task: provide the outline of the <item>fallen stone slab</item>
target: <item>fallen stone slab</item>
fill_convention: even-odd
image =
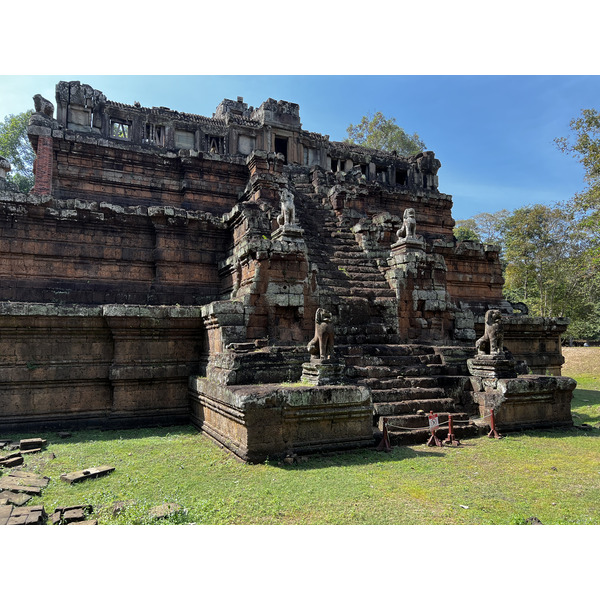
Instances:
[[[21,455],[26,455],[36,453],[38,453],[42,451],[42,448],[34,448],[30,449],[24,450],[20,450]]]
[[[15,479],[7,475],[0,478],[0,491],[23,492],[29,494],[40,494],[42,488],[40,487],[29,485],[24,485],[16,482]]]
[[[68,525],[98,525],[98,521],[94,519],[90,520],[76,521],[68,523]]]
[[[20,450],[30,450],[35,449],[40,450],[48,441],[41,438],[30,438],[26,439],[20,440],[19,446]]]
[[[114,471],[116,467],[106,466],[101,466],[83,470],[61,475],[60,479],[67,482],[72,484],[87,479],[99,477],[110,473]]]
[[[16,493],[9,491],[2,491],[0,494],[0,501],[5,500],[6,502],[15,506],[21,506],[25,504],[30,500],[31,500],[32,496],[24,493]]]
[[[17,507],[10,505],[0,506],[0,525],[39,525],[43,524],[47,518],[43,505],[38,505],[30,507]]]
[[[55,524],[69,524],[85,520],[87,514],[91,513],[93,509],[92,505],[87,504],[85,505],[78,505],[62,507],[57,507],[51,517],[52,523]]]
[[[9,520],[12,513],[12,509],[13,509],[12,505],[0,505],[0,525],[4,525],[8,524],[8,520]]]
[[[150,517],[157,519],[161,519],[166,518],[173,515],[178,512],[180,512],[182,508],[179,504],[173,503],[167,503],[151,508],[149,512]]]
[[[24,462],[24,460],[22,456],[18,456],[16,457],[0,460],[0,466],[4,467],[5,468],[11,468],[22,465]]]
[[[33,473],[26,472],[18,470],[13,470],[12,472],[5,476],[13,480],[15,484],[43,488],[47,486],[50,480],[48,477],[43,476]]]

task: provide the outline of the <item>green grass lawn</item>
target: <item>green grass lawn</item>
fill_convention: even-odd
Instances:
[[[583,379],[575,393],[572,411],[576,428],[512,433],[500,440],[481,438],[465,441],[461,447],[430,448],[424,445],[396,448],[388,454],[369,449],[324,456],[315,456],[297,465],[283,466],[276,463],[249,465],[240,462],[189,426],[138,430],[74,432],[71,438],[61,439],[54,433],[44,434],[49,443],[44,453],[28,456],[26,469],[52,478],[40,499],[49,514],[59,505],[92,504],[100,524],[196,523],[206,524],[520,524],[534,516],[544,524],[600,524],[600,384]],[[116,467],[113,474],[71,485],[60,480],[60,474],[106,464]],[[149,508],[167,502],[178,503],[185,510],[162,521],[153,521],[148,514]],[[121,513],[113,516],[112,505],[119,500],[128,503]],[[32,436],[14,434],[13,439]]]

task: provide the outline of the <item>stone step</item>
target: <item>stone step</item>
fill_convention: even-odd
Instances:
[[[445,389],[437,387],[425,388],[411,387],[387,389],[376,389],[372,390],[372,399],[373,403],[387,403],[404,402],[414,400],[426,400],[443,398],[445,395]]]
[[[414,365],[415,363],[415,357],[411,356],[399,355],[401,356],[385,356],[381,357],[377,356],[350,356],[346,357],[346,365],[357,367],[357,375],[365,377],[369,376],[367,371],[361,371],[370,367],[384,366],[392,368],[392,367]],[[380,334],[387,332],[377,332]]]
[[[416,366],[401,367],[398,376],[411,378],[416,377],[428,377],[454,374],[447,366],[438,364],[424,364],[426,365]]]
[[[433,398],[427,397],[416,399],[397,402],[383,402],[374,404],[374,415],[380,417],[414,415],[417,411],[422,410],[427,414],[431,411],[438,414],[444,412],[445,414],[454,413],[456,404],[454,399],[446,397]],[[428,422],[426,419],[423,426],[428,426]]]
[[[421,388],[431,388],[438,387],[438,378],[400,378],[394,377],[392,378],[364,378],[356,380],[356,384],[366,386],[373,390],[379,389],[384,390],[391,389],[416,387]]]
[[[427,443],[432,433],[428,430],[407,431],[407,430],[388,431],[389,442],[392,446],[413,445]],[[455,439],[459,441],[470,438],[476,437],[481,434],[479,428],[473,424],[467,425],[455,425],[453,428]],[[436,435],[440,440],[444,441],[448,434],[448,427],[442,427],[436,431]]]
[[[391,428],[393,426],[411,428],[429,428],[429,422],[428,417],[429,411],[425,411],[425,414],[415,414],[405,413],[387,417],[388,426]],[[452,414],[454,426],[465,425],[470,423],[468,414],[463,412],[445,411],[437,411],[429,408],[437,415],[441,426],[447,426],[450,414]]]

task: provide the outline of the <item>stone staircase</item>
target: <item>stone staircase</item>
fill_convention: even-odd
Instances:
[[[469,420],[469,413],[474,412],[472,407],[466,406],[459,392],[466,384],[467,377],[462,364],[455,360],[447,361],[444,355],[445,348],[434,348],[422,345],[368,345],[361,346],[360,353],[357,348],[342,348],[349,374],[356,385],[363,385],[371,389],[374,408],[374,424],[380,437],[383,427],[383,418],[387,419],[389,439],[392,445],[424,443],[430,436],[428,416],[430,411],[438,415],[441,426],[437,435],[443,439],[448,435],[448,416],[452,414],[454,424],[453,431],[458,440],[481,434],[478,427]],[[450,355],[456,352],[456,348],[450,348]]]
[[[338,344],[371,343],[398,343],[396,295],[375,262],[368,258],[357,242],[351,230],[352,223],[338,217],[332,209],[325,206],[311,184],[296,181],[295,188],[297,220],[303,229],[311,267],[316,270],[320,306],[330,311],[337,318],[336,339]]]
[[[336,321],[336,351],[345,358],[347,374],[351,382],[371,388],[374,406],[373,422],[376,439],[382,435],[383,418],[387,419],[389,438],[392,445],[424,443],[430,436],[427,416],[430,411],[437,412],[441,425],[437,436],[444,440],[448,432],[448,415],[453,414],[455,435],[459,439],[480,434],[478,428],[469,421],[468,410],[457,392],[467,377],[466,365],[467,351],[459,347],[435,348],[429,345],[399,344],[397,302],[395,294],[374,260],[369,258],[357,242],[351,228],[354,223],[337,215],[319,196],[307,176],[295,178],[296,213],[299,224],[303,229],[310,263],[316,270],[320,306],[332,312]]]

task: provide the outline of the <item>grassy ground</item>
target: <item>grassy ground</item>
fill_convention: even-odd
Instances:
[[[511,434],[500,440],[482,438],[466,441],[458,448],[430,448],[424,445],[396,448],[388,454],[365,450],[311,458],[293,467],[275,464],[243,465],[190,427],[179,427],[109,432],[96,431],[78,432],[64,440],[51,433],[42,436],[49,440],[46,452],[28,457],[26,469],[52,478],[40,499],[49,514],[57,506],[85,503],[95,506],[94,515],[101,524],[154,524],[148,513],[150,508],[168,501],[180,504],[184,511],[158,523],[239,524],[520,524],[535,516],[544,524],[600,524],[600,389],[598,359],[589,359],[590,368],[580,375],[572,371],[572,354],[568,348],[565,374],[576,375],[580,383],[573,402],[574,423],[579,427]],[[108,476],[71,485],[61,481],[59,474],[105,464],[116,467]],[[113,516],[112,505],[119,500],[128,503],[121,513]],[[590,351],[600,353],[600,349],[572,349]]]

